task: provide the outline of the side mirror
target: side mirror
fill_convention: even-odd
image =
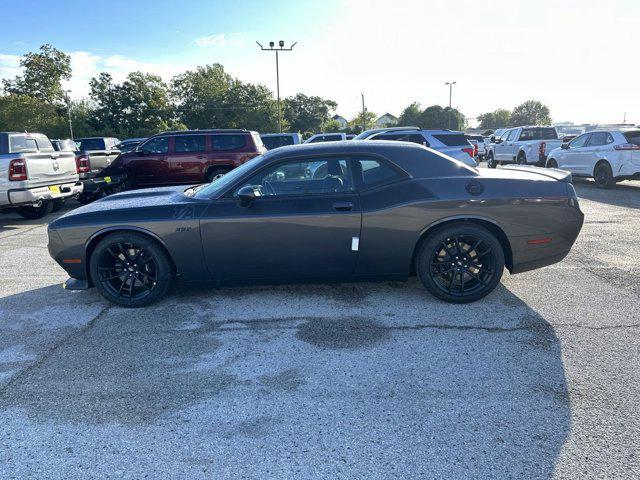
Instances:
[[[260,196],[259,192],[255,187],[250,185],[247,185],[240,188],[237,193],[237,197],[239,198],[240,206],[245,208],[250,206],[253,201]]]
[[[496,139],[496,137],[495,136],[491,136],[490,138],[490,142],[495,143]]]
[[[494,141],[495,144],[499,144],[503,142],[504,141],[500,138],[496,138]]]
[[[563,143],[562,145],[561,143],[561,148],[566,150],[570,148],[569,143]]]

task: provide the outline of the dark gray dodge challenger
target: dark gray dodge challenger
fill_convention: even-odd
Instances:
[[[310,144],[278,148],[252,160],[210,184],[191,187],[164,187],[119,193],[69,212],[49,225],[49,253],[71,275],[65,286],[71,289],[97,288],[104,297],[120,306],[141,307],[162,298],[174,278],[182,282],[212,282],[216,285],[296,282],[402,280],[416,273],[428,291],[444,301],[460,303],[476,301],[491,292],[499,282],[505,267],[513,274],[556,263],[567,255],[582,226],[584,220],[568,172],[532,167],[475,170],[423,146],[401,142],[359,142]]]

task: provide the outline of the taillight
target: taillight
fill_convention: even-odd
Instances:
[[[472,147],[470,148],[464,148],[461,150],[468,154],[471,158],[474,158],[474,148]]]
[[[476,143],[474,146],[474,157],[478,155],[478,146]]]
[[[638,145],[630,143],[625,143],[627,144],[615,145],[614,148],[616,150],[628,151],[631,150],[640,150],[640,145]]]
[[[76,156],[76,169],[78,174],[82,173],[86,173],[90,172],[90,167],[89,158],[85,155],[78,155],[80,156]]]
[[[9,168],[9,181],[22,181],[27,180],[27,172],[26,163],[24,159],[15,159],[10,161]]]
[[[539,155],[542,156],[545,154],[546,146],[546,142],[541,142],[539,146]]]

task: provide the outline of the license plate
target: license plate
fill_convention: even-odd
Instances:
[[[58,195],[61,193],[60,188],[59,186],[50,186],[48,187],[50,191],[50,192],[56,195]]]
[[[111,183],[112,180],[111,177],[107,176],[108,177],[104,177],[104,181],[107,183]]]

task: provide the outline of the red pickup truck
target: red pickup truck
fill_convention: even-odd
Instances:
[[[119,155],[110,166],[103,170],[100,181],[104,181],[104,189],[108,194],[110,189],[116,191],[125,189],[122,184],[127,183],[126,187],[143,187],[152,186],[207,183],[219,178],[229,171],[266,151],[257,132],[242,129],[232,130],[193,130],[164,132],[150,137],[132,151]]]

